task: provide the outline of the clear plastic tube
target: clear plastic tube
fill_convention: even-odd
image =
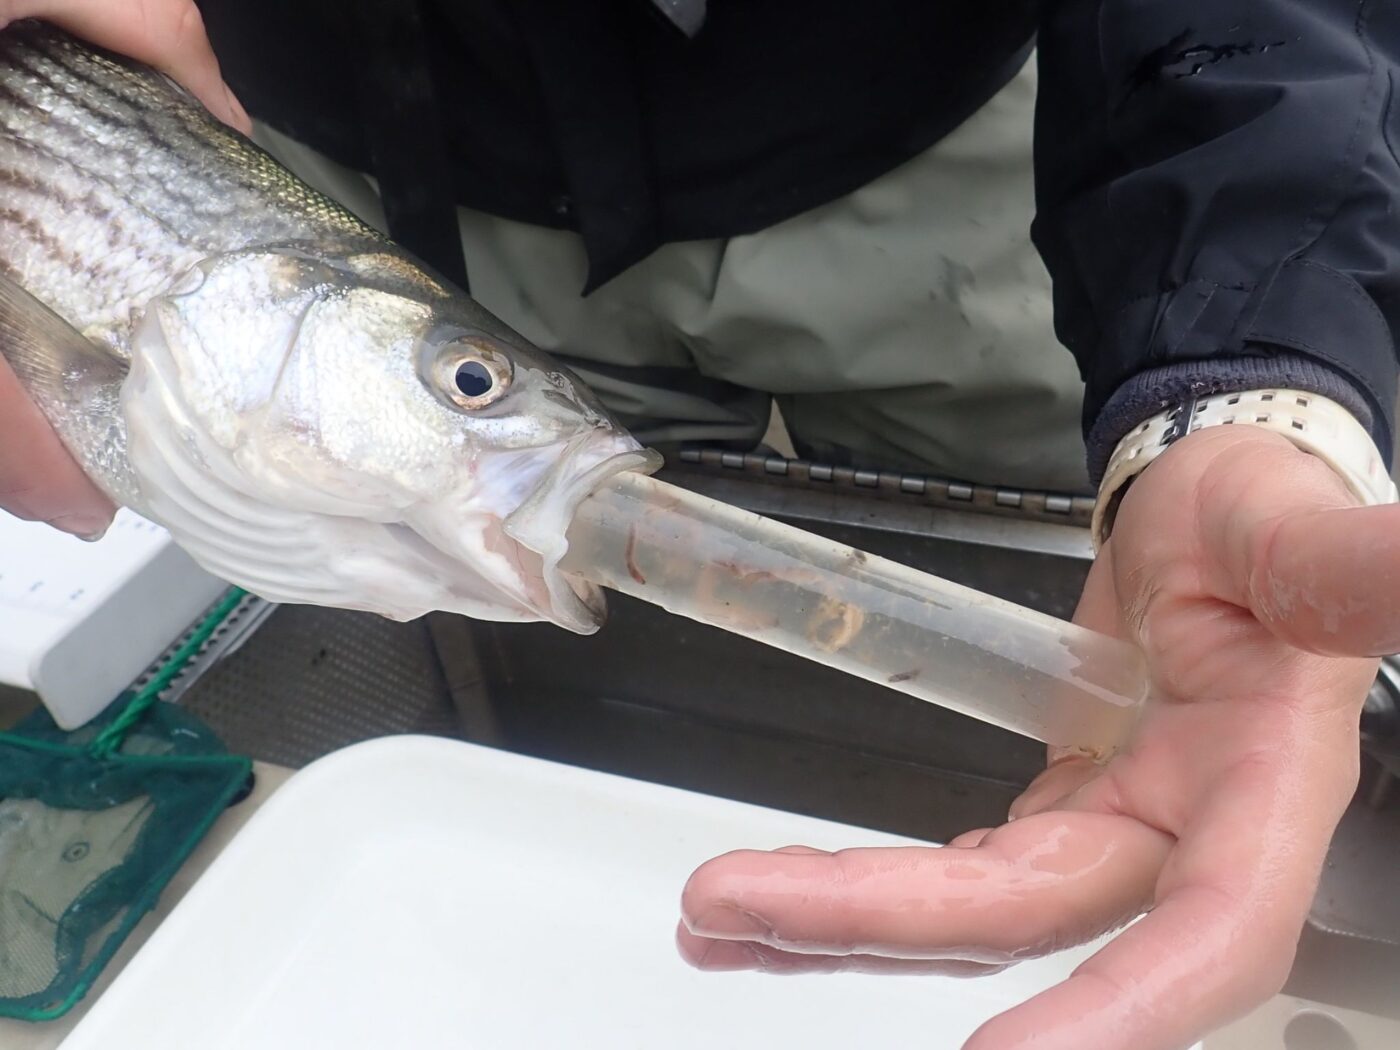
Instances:
[[[661,606],[674,613],[711,624],[1033,738],[1101,757],[1118,748],[1133,726],[1146,691],[1143,663],[1136,649],[1124,643],[637,473],[620,474],[582,503],[568,532],[568,552],[560,566],[567,572]]]

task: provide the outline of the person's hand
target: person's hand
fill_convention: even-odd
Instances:
[[[115,511],[111,502],[86,476],[36,407],[30,400],[4,358],[0,356],[0,509],[27,520],[42,521],[84,538],[93,538],[105,531]]]
[[[49,21],[92,43],[129,56],[162,71],[199,98],[212,114],[246,134],[252,128],[247,114],[224,83],[194,0],[0,0],[0,29],[14,21],[31,17]],[[0,357],[0,508],[24,519],[44,521],[85,538],[100,534],[111,520],[113,505],[84,475],[22,388],[8,366]]]
[[[1277,992],[1289,971],[1331,834],[1356,787],[1359,709],[1377,668],[1370,656],[1400,650],[1400,506],[1360,509],[1332,470],[1278,436],[1241,426],[1202,430],[1180,441],[1139,476],[1122,502],[1112,537],[1092,569],[1075,619],[1086,626],[1135,641],[1148,657],[1153,693],[1133,740],[1105,766],[1059,755],[1012,808],[1012,821],[996,829],[970,831],[945,848],[741,851],[708,862],[692,876],[683,893],[679,948],[700,969],[757,969],[775,972],[981,973],[1093,939],[1148,911],[1060,983],[983,1025],[966,1045],[974,1049],[1159,1050],[1183,1047]]]

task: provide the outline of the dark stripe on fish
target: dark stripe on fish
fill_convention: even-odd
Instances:
[[[313,243],[319,248],[381,245],[382,237],[336,204],[293,178],[257,147],[213,119],[194,99],[157,73],[114,56],[93,52],[40,22],[20,22],[0,33],[0,184],[9,222],[20,224],[17,239],[36,238],[43,250],[25,253],[1,251],[22,277],[19,283],[63,298],[65,274],[92,270],[74,266],[74,255],[106,257],[107,249],[146,260],[153,291],[201,257],[239,249],[250,243]],[[136,282],[145,285],[147,275],[107,270],[119,280],[104,282],[55,306],[78,311],[80,326],[118,324]],[[61,254],[49,250],[55,242],[69,244],[71,251]],[[47,274],[43,256],[53,261]]]
[[[227,137],[221,126],[198,119],[199,104],[190,99],[191,119],[153,117],[148,110],[130,101],[131,93],[157,91],[156,74],[137,72],[115,61],[38,34],[22,46],[0,52],[8,64],[38,80],[57,99],[63,100],[112,132],[107,148],[119,153],[136,169],[148,150],[179,156],[220,146],[219,139]],[[47,115],[49,126],[70,132],[80,152],[91,147],[91,131],[78,122],[60,117],[41,101],[9,91],[8,95],[21,108]],[[165,184],[161,190],[174,200],[197,205],[202,199],[202,192],[177,184]],[[223,178],[246,191],[255,191],[260,187],[236,167],[220,173]]]
[[[68,65],[30,49],[10,58],[12,66],[29,74],[48,88],[53,95],[117,132],[116,148],[134,162],[140,159],[143,145],[174,153],[187,147],[189,143],[203,141],[187,135],[185,143],[179,142],[164,133],[171,121],[159,126],[113,91],[112,87],[90,77],[77,65]],[[82,124],[63,118],[35,100],[26,100],[30,109],[47,114],[51,125],[75,131],[82,138],[90,138]],[[90,87],[90,91],[76,90],[60,76],[55,76],[54,69]],[[132,131],[138,127],[149,142],[135,143]],[[26,61],[35,57],[48,60],[49,69]],[[109,107],[99,107],[99,102],[109,103]]]
[[[80,198],[69,195],[50,183],[16,170],[0,167],[0,187],[9,187],[27,192],[39,197],[50,200],[71,211],[80,210],[89,216],[105,224],[109,233],[109,240],[114,242],[127,232],[118,217],[113,214],[110,206],[98,200],[95,193],[89,191]]]
[[[12,64],[43,80],[55,93],[117,132],[128,156],[137,161],[145,148],[154,148],[176,156],[223,145],[222,140],[233,137],[220,125],[202,120],[152,116],[149,111],[128,99],[133,88],[150,91],[152,74],[140,74],[115,61],[44,38],[38,44],[20,52]],[[220,177],[247,192],[259,192],[265,187],[246,170],[234,167],[220,172]],[[35,56],[92,90],[74,90],[51,73],[24,60]],[[179,199],[198,202],[199,194],[183,194],[177,186],[166,186],[166,192]],[[129,141],[137,128],[149,142],[136,144]],[[187,96],[191,110],[202,110],[198,102]],[[80,126],[65,122],[82,132]]]
[[[182,237],[179,231],[161,215],[134,200],[104,174],[79,165],[76,161],[32,141],[24,140],[21,149],[43,158],[50,163],[65,169],[75,181],[93,183],[103,187],[127,209],[140,215],[160,229],[170,243],[188,246],[187,239]],[[89,190],[84,199],[92,202],[93,207],[89,214],[108,223],[109,232],[118,231],[126,233],[133,241],[140,240],[135,233],[126,229],[108,207],[97,200],[94,192]],[[74,201],[49,183],[33,178],[37,194],[47,199],[66,203]],[[0,128],[10,130],[0,114]],[[21,173],[13,172],[17,179],[30,178]]]
[[[52,257],[58,260],[70,271],[95,278],[102,272],[95,263],[83,258],[72,251],[56,236],[49,231],[34,217],[9,207],[0,207],[0,223],[7,223],[18,228],[31,240],[40,246]]]

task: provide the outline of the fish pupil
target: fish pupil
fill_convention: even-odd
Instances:
[[[460,364],[455,374],[455,382],[458,389],[464,396],[473,398],[482,396],[491,390],[494,385],[494,378],[490,370],[481,362],[470,361]]]

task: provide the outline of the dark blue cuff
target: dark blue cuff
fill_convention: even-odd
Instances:
[[[1112,452],[1127,433],[1143,421],[1184,400],[1212,395],[1273,388],[1297,389],[1327,397],[1348,409],[1376,440],[1388,468],[1391,463],[1392,448],[1377,435],[1377,424],[1369,401],[1349,379],[1311,359],[1293,355],[1281,354],[1267,357],[1237,357],[1181,362],[1142,372],[1122,384],[1104,405],[1086,438],[1090,478],[1096,486],[1100,482]]]

